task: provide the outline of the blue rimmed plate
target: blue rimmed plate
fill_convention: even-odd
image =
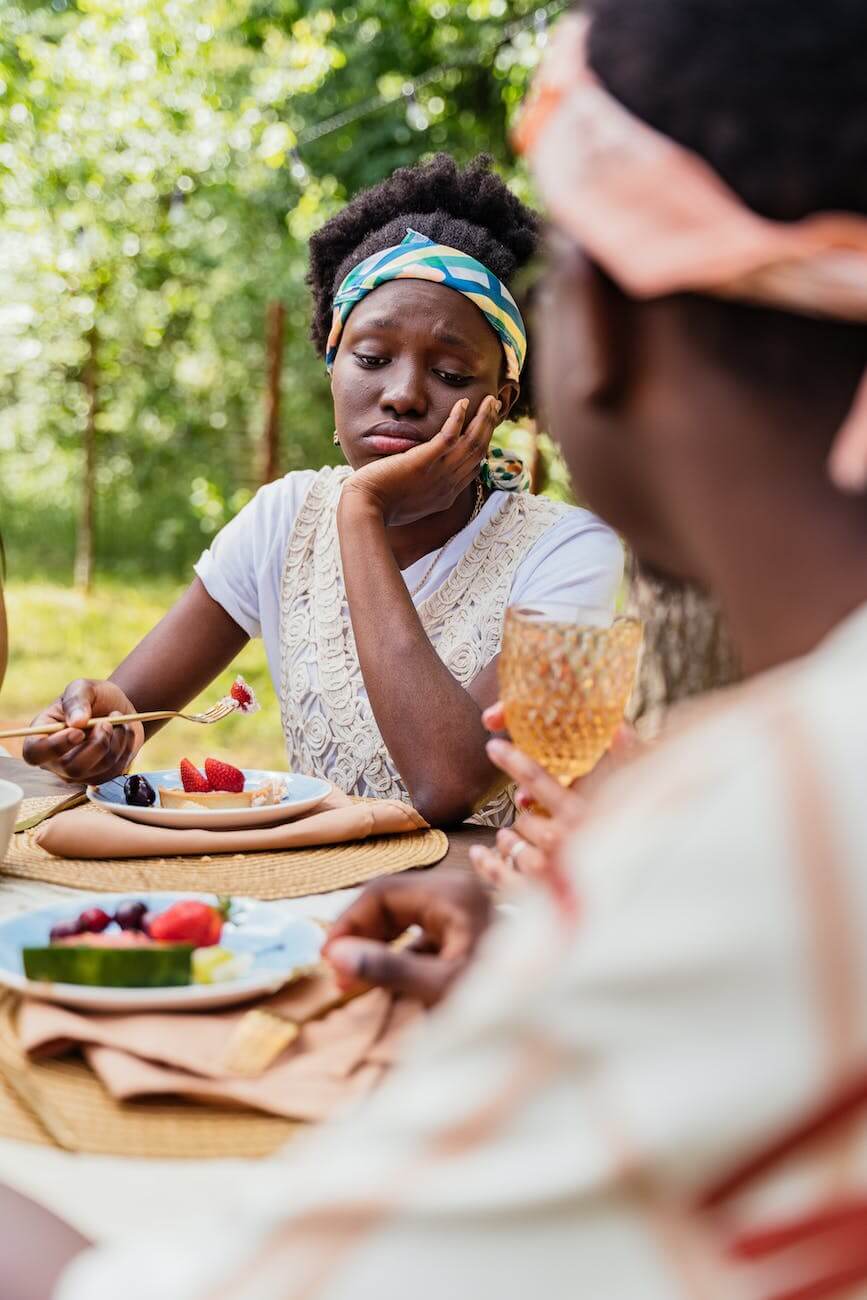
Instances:
[[[87,789],[87,797],[97,806],[117,815],[139,823],[179,829],[231,830],[266,826],[289,820],[313,809],[325,800],[332,788],[328,781],[304,775],[270,770],[244,768],[245,790],[273,781],[285,782],[286,794],[279,803],[239,809],[207,808],[192,804],[185,808],[162,808],[159,803],[149,808],[125,803],[122,777]],[[174,768],[140,772],[156,791],[161,787],[179,791],[183,789],[178,770]]]
[[[216,1009],[274,992],[309,971],[318,960],[323,937],[323,928],[280,902],[264,902],[241,898],[233,898],[232,919],[225,924],[219,946],[232,952],[249,954],[249,965],[245,975],[219,983],[163,988],[112,988],[28,980],[24,974],[21,953],[23,947],[47,945],[51,926],[91,907],[100,907],[111,915],[122,901],[142,900],[150,912],[161,913],[175,901],[195,899],[215,905],[216,895],[196,893],[142,892],[135,894],[82,894],[0,919],[0,983],[20,994],[85,1010],[109,1012]]]

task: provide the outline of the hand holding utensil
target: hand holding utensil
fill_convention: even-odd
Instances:
[[[4,736],[24,736],[23,756],[26,762],[52,772],[65,781],[94,785],[101,784],[127,770],[145,740],[144,723],[157,724],[177,716],[207,725],[225,718],[236,709],[252,713],[257,707],[253,693],[240,677],[233,684],[230,694],[202,712],[185,712],[175,709],[137,709],[118,682],[110,680],[78,679],[67,686],[60,697],[35,718],[31,726],[4,732]]]
[[[201,712],[187,713],[181,711],[159,710],[121,714],[114,714],[102,717],[92,717],[81,726],[81,730],[90,730],[100,724],[114,726],[137,722],[163,721],[178,718],[191,722],[208,725],[220,721],[237,709],[237,704],[228,697],[223,699]],[[0,731],[0,739],[5,739],[52,735],[68,729],[69,723],[56,722],[21,728]]]

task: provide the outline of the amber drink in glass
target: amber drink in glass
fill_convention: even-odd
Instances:
[[[566,785],[591,771],[608,748],[622,720],[634,682],[642,637],[641,621],[628,617],[613,617],[604,610],[551,605],[535,608],[511,607],[507,610],[499,669],[500,696],[504,705],[508,729],[515,744]]]

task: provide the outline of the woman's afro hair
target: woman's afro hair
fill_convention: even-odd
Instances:
[[[454,247],[482,262],[507,285],[537,248],[539,223],[537,215],[517,199],[498,175],[491,170],[492,158],[482,154],[462,168],[447,154],[438,154],[429,162],[396,170],[390,178],[359,194],[317,232],[310,241],[310,267],[308,278],[313,297],[312,337],[319,355],[324,356],[331,326],[334,294],[347,273],[365,257],[401,243],[409,227],[436,241]],[[520,400],[513,414],[529,412],[529,370],[525,367]]]

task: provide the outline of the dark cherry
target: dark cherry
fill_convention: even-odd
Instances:
[[[125,800],[128,805],[147,807],[153,806],[156,801],[156,793],[145,777],[139,774],[134,774],[126,778],[124,785],[124,792]]]
[[[51,927],[49,938],[51,943],[59,940],[73,937],[81,932],[81,930],[78,920],[69,920],[60,922]]]
[[[85,910],[81,913],[76,922],[79,932],[100,933],[110,924],[111,918],[103,909],[96,907]]]
[[[139,931],[145,928],[143,924],[147,909],[145,904],[140,901],[123,902],[116,910],[114,919],[122,930]]]

